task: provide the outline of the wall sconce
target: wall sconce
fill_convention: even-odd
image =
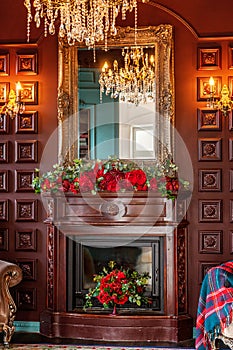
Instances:
[[[22,87],[19,81],[16,84],[16,91],[13,89],[10,90],[6,104],[1,107],[0,112],[0,119],[2,119],[2,115],[8,116],[12,119],[14,119],[18,114],[22,114],[24,112],[25,108],[25,104],[22,102],[21,101],[21,93]]]
[[[227,85],[223,85],[223,87],[221,91],[221,96],[220,100],[216,100],[214,99],[215,89],[215,83],[213,77],[210,77],[209,82],[209,88],[210,96],[207,102],[207,107],[210,108],[215,109],[219,109],[225,117],[231,111],[233,107],[233,102],[230,97],[230,93],[228,88]]]

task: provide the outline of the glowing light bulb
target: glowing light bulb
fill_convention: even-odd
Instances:
[[[20,97],[21,92],[22,88],[21,84],[22,83],[18,82],[16,84],[16,98],[19,99]]]
[[[108,64],[106,60],[102,68],[102,72],[106,72],[108,69]]]
[[[213,77],[210,77],[209,81],[210,93],[213,93],[214,92],[214,88],[215,84]]]

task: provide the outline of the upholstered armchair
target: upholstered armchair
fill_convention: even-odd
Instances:
[[[3,332],[3,342],[5,347],[8,347],[15,329],[13,322],[15,318],[16,310],[16,306],[14,301],[10,293],[9,288],[14,286],[18,284],[22,279],[22,271],[18,265],[8,262],[0,260],[0,331]]]

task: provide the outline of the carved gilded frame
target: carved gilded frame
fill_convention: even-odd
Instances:
[[[144,46],[155,46],[156,68],[156,106],[155,121],[158,132],[158,140],[155,145],[157,153],[162,160],[167,153],[173,153],[174,149],[174,135],[173,128],[175,120],[174,109],[175,102],[174,93],[174,59],[173,28],[171,25],[164,24],[157,26],[153,26],[145,28],[138,28],[137,37],[137,45]],[[78,113],[79,109],[78,102],[78,48],[85,47],[83,44],[77,44],[73,46],[69,46],[64,38],[59,40],[58,83],[58,162],[70,161],[78,156]],[[135,32],[134,28],[126,27],[119,27],[116,37],[108,39],[108,48],[115,47],[133,46],[135,42]],[[104,43],[100,43],[97,47],[104,47]]]

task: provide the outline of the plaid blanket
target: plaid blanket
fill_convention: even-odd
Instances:
[[[196,327],[196,349],[200,350],[211,349],[211,343],[219,333],[232,322],[233,294],[233,260],[213,268],[212,268],[207,272],[202,283],[198,305]]]

